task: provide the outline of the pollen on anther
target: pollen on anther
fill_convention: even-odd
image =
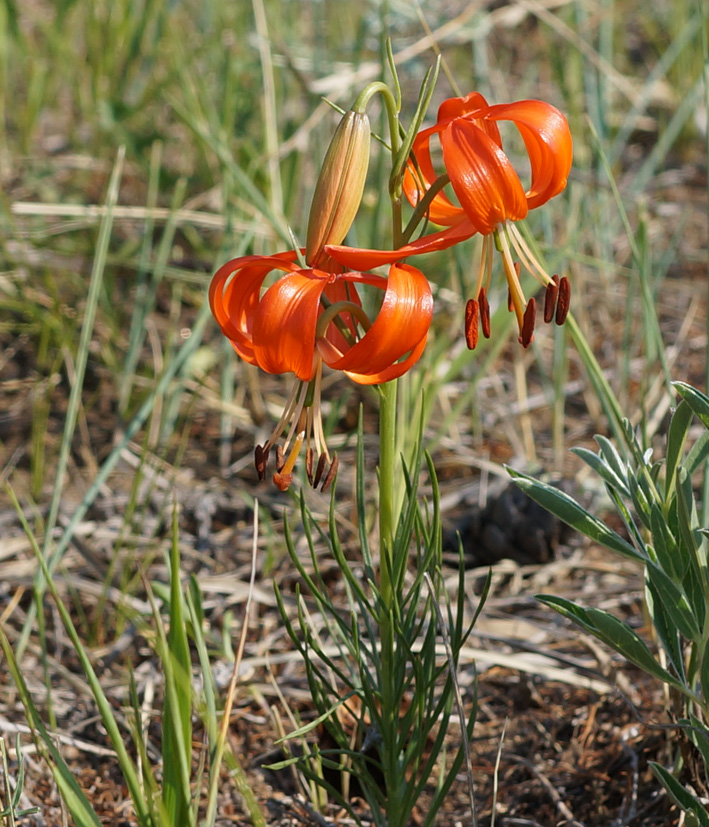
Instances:
[[[491,334],[490,315],[490,309],[486,294],[485,288],[484,287],[480,289],[478,300],[479,300],[479,307],[481,327],[484,337],[489,339]]]
[[[265,479],[266,469],[270,447],[267,442],[266,446],[257,445],[255,448],[254,455],[255,467],[257,471],[258,478],[261,482]]]
[[[311,483],[313,488],[317,489],[323,474],[327,460],[327,455],[323,453],[320,454],[315,472],[314,477]]]
[[[339,465],[339,460],[336,454],[334,454],[330,467],[320,489],[323,493],[331,485],[337,473]]]
[[[544,322],[548,324],[554,318],[559,290],[559,275],[554,275],[552,280],[546,287],[544,307]]]
[[[557,325],[562,325],[565,321],[569,311],[570,303],[570,283],[568,277],[565,276],[561,278],[559,285],[559,294],[556,307],[555,321]]]
[[[466,303],[465,316],[465,338],[468,349],[474,350],[478,342],[479,332],[479,324],[480,310],[478,301],[475,299],[471,299]]]
[[[520,343],[526,348],[530,345],[534,338],[534,329],[536,318],[536,299],[530,298],[524,313],[523,322],[521,332],[519,339]]]

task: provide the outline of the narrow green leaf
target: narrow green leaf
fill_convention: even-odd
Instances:
[[[683,465],[689,475],[692,476],[700,466],[704,464],[709,454],[709,431],[704,431],[689,451]]]
[[[183,604],[184,600],[180,577],[179,533],[177,503],[173,507],[172,539],[169,562],[170,582],[170,595],[169,608],[170,624],[163,656],[170,661],[170,670],[164,667],[166,684],[166,693],[162,726],[163,744],[163,799],[171,824],[190,824],[190,795],[189,782],[185,788],[185,773],[189,779],[189,767],[184,765],[192,751],[192,732],[191,719],[192,705],[191,660],[184,619]],[[156,623],[162,630],[162,620],[156,616]]]
[[[696,619],[685,595],[660,567],[648,562],[646,566],[645,575],[653,585],[666,611],[682,635],[689,640],[696,642],[701,638],[701,634]]]
[[[631,474],[628,479],[630,494],[636,514],[639,517],[645,528],[650,529],[650,518],[651,504],[654,500],[642,483],[647,481],[645,477],[638,478]]]
[[[598,609],[585,609],[572,601],[554,596],[546,595],[536,595],[539,601],[549,606],[576,623],[648,673],[671,685],[680,687],[679,681],[659,665],[646,645],[635,632],[610,614]]]
[[[695,560],[697,559],[697,553],[701,540],[695,533],[695,528],[698,526],[692,481],[685,469],[680,466],[677,472],[677,527],[684,542]]]
[[[599,543],[623,555],[635,560],[644,562],[646,558],[625,540],[584,509],[571,497],[554,487],[507,467],[508,472],[518,486],[534,500],[567,524]]]
[[[628,473],[626,465],[612,442],[604,436],[597,434],[594,438],[599,447],[601,457],[619,480],[626,481],[628,477]]]
[[[148,584],[147,595],[152,609],[156,632],[155,644],[164,677],[165,713],[169,709],[174,710],[163,717],[162,749],[164,770],[162,803],[168,815],[168,824],[183,823],[188,826],[192,823],[189,816],[190,786],[189,782],[191,743],[187,751],[179,729],[179,720],[174,711],[179,709],[178,694],[176,683],[174,658],[170,652],[167,635],[154,594]],[[185,820],[181,822],[174,822],[173,812],[187,812]]]
[[[434,92],[440,67],[440,58],[435,65],[427,70],[422,82],[418,98],[418,102],[408,130],[404,137],[396,157],[393,163],[390,181],[390,192],[398,190],[403,179],[403,171],[409,158],[414,139],[419,131]]]
[[[299,763],[303,761],[303,756],[294,756],[279,762],[262,765],[264,769],[275,771],[281,770]]]
[[[707,598],[704,587],[705,579],[702,575],[703,553],[700,549],[706,542],[697,529],[698,523],[691,478],[681,465],[677,470],[676,479],[676,506],[673,515],[677,524],[672,526],[683,558],[689,560],[689,566],[682,583],[700,627],[704,625],[706,614],[706,604]]]
[[[326,711],[315,719],[300,727],[277,741],[279,743],[301,737],[316,728],[331,717],[333,712],[348,701],[352,697],[358,693],[350,691],[335,703]]]
[[[588,619],[587,614],[585,609],[572,601],[565,598],[550,595],[538,594],[535,598],[543,603],[584,628],[593,634],[596,632],[596,628]]]
[[[685,400],[681,400],[672,416],[668,430],[666,456],[666,498],[668,497],[671,489],[674,485],[675,475],[693,417],[693,412],[691,407]]]
[[[588,449],[580,447],[573,447],[570,452],[578,456],[588,465],[610,486],[618,490],[626,497],[630,497],[630,493],[624,480],[620,478],[606,462],[594,452]]]
[[[694,412],[699,418],[707,429],[709,429],[709,398],[704,394],[695,388],[683,382],[674,382],[673,385],[682,398],[686,401]]]
[[[654,773],[677,804],[685,813],[693,815],[701,827],[709,827],[709,814],[701,804],[674,776],[658,763],[654,762],[649,762]],[[686,824],[690,825],[688,819]]]
[[[607,612],[590,607],[586,612],[588,620],[596,629],[596,635],[619,653],[648,673],[669,684],[675,686],[679,685],[679,681],[660,665],[642,639],[628,626]]]
[[[654,585],[646,577],[645,584],[645,596],[647,609],[660,642],[679,679],[686,682],[686,675],[683,650],[677,626],[671,621],[664,605]]]
[[[660,507],[656,502],[652,504],[650,518],[650,526],[654,548],[659,564],[666,573],[677,582],[681,582],[690,565],[690,560],[681,551],[670,530]]]

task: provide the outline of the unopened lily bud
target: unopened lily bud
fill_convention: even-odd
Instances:
[[[369,161],[371,132],[368,116],[364,113],[349,111],[341,120],[330,144],[322,166],[315,190],[309,218],[306,246],[306,260],[310,266],[317,266],[324,256],[323,247],[328,244],[340,244],[344,239],[354,219],[362,198]]]

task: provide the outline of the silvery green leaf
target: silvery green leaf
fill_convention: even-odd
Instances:
[[[629,543],[577,503],[573,498],[556,488],[517,471],[507,468],[515,483],[533,499],[568,525],[604,546],[632,559],[644,562],[646,558]]]

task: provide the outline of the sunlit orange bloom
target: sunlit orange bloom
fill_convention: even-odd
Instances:
[[[287,489],[298,453],[305,443],[309,477],[311,473],[313,449],[330,463],[320,418],[320,389],[323,364],[342,372],[361,385],[379,384],[401,376],[422,356],[434,308],[430,286],[422,272],[407,264],[392,264],[387,277],[358,272],[330,272],[298,265],[295,251],[269,256],[244,256],[228,262],[215,273],[210,286],[209,301],[214,317],[240,357],[272,374],[293,373],[297,380],[282,417],[268,442],[257,450],[257,469],[263,478],[268,452],[290,425],[282,451],[284,455],[293,445],[289,458],[278,461],[274,482]],[[366,285],[382,292],[381,309],[372,321],[363,310],[356,285]],[[263,292],[265,279],[272,273],[282,274]]]
[[[554,282],[540,265],[514,223],[526,217],[529,211],[547,202],[565,188],[572,163],[572,139],[566,118],[554,107],[542,101],[528,100],[490,106],[480,93],[474,92],[465,97],[448,99],[440,106],[436,125],[418,133],[412,147],[413,162],[408,165],[404,181],[404,194],[415,208],[433,185],[443,183],[431,157],[431,137],[438,136],[445,171],[458,203],[453,202],[441,187],[430,200],[426,213],[430,221],[446,229],[423,236],[393,251],[351,250],[340,245],[324,248],[333,258],[350,267],[370,268],[401,259],[407,256],[441,250],[479,233],[485,237],[475,297],[479,319],[491,275],[493,241],[501,253],[509,290],[510,304],[517,317],[522,342],[526,347],[532,340],[534,305],[529,307],[521,288],[511,249],[526,267],[546,286]],[[503,147],[498,125],[502,121],[511,121],[520,133],[528,155],[531,174],[530,186],[526,191]],[[562,293],[568,298],[568,282],[563,282]]]

